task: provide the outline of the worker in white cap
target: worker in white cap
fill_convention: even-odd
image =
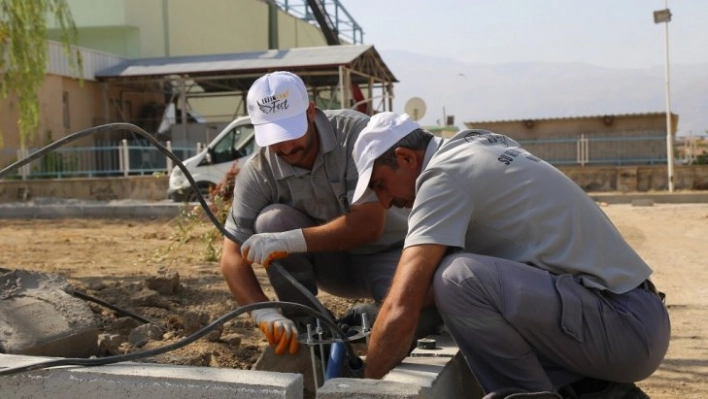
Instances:
[[[371,337],[367,357],[366,376],[379,379],[406,356],[413,336],[417,315],[431,290],[439,312],[483,390],[494,398],[523,397],[636,398],[647,397],[633,382],[646,378],[656,370],[667,352],[670,334],[670,322],[663,298],[649,279],[652,270],[629,245],[599,207],[581,188],[557,169],[523,149],[512,138],[482,130],[465,130],[448,139],[436,138],[405,115],[386,112],[374,115],[355,143],[354,156],[360,177],[353,200],[356,205],[374,191],[384,208],[407,208],[411,210],[404,247],[392,285],[381,309]]]

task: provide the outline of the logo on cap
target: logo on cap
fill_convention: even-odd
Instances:
[[[288,98],[291,91],[287,90],[286,91],[275,95],[265,97],[258,101],[257,102],[259,109],[265,114],[272,114],[278,111],[287,110],[289,107],[288,102]]]

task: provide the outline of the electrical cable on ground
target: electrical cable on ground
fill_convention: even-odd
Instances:
[[[322,314],[302,304],[287,302],[272,301],[270,302],[261,302],[243,306],[236,309],[219,318],[191,335],[171,344],[141,352],[137,352],[100,358],[59,358],[11,368],[0,369],[0,376],[4,376],[23,372],[44,369],[52,367],[65,366],[96,366],[128,361],[146,357],[154,356],[183,347],[195,341],[204,336],[219,325],[246,312],[266,308],[289,308],[298,310],[323,320],[326,325],[334,331],[340,330],[336,323],[323,318]],[[353,364],[352,368],[361,367],[361,364]],[[346,339],[346,335],[340,335],[342,340]],[[362,362],[357,356],[358,361]]]
[[[227,316],[233,317],[247,311],[263,308],[273,307],[277,304],[293,307],[317,317],[330,327],[336,336],[346,339],[346,335],[341,331],[330,313],[319,301],[315,296],[280,265],[276,262],[272,262],[269,268],[282,276],[305,296],[316,309],[316,311],[304,305],[286,302],[274,302],[257,303],[241,307],[218,319],[213,323],[189,337],[175,343],[147,351],[96,359],[89,359],[73,358],[59,359],[27,366],[0,370],[0,376],[16,372],[33,370],[50,367],[66,365],[99,365],[131,360],[166,352],[190,343],[206,334],[206,329],[227,320]],[[238,244],[243,244],[224,227],[211,210],[206,201],[197,188],[197,184],[181,160],[155,138],[140,127],[129,123],[111,123],[82,130],[69,135],[50,144],[0,170],[0,178],[12,171],[26,165],[52,151],[64,145],[89,135],[117,129],[128,130],[145,138],[173,162],[184,174],[191,186],[195,190],[197,199],[210,221],[225,237]],[[344,341],[353,368],[361,366],[362,362],[354,350],[350,342]],[[145,318],[144,322],[151,322]]]
[[[120,314],[131,317],[141,322],[155,325],[164,330],[164,327],[157,323],[135,313],[104,301],[98,298],[94,297],[82,292],[73,290],[71,294],[76,297],[85,300],[96,303],[112,310]]]

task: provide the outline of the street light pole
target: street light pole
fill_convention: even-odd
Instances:
[[[668,7],[668,0],[665,0],[665,9],[656,11],[654,13],[654,19],[655,23],[665,23],[665,84],[666,96],[666,130],[667,160],[668,182],[668,188],[669,192],[674,192],[674,155],[671,117],[670,84],[669,53],[669,47],[668,24],[671,20],[671,13]]]

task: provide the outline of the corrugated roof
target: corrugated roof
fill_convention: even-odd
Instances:
[[[530,118],[520,119],[498,120],[477,121],[463,122],[465,125],[472,124],[504,123],[522,122],[529,121],[536,121],[568,120],[589,119],[594,119],[608,117],[608,116],[616,118],[621,117],[655,116],[665,116],[667,112],[648,112],[644,113],[636,113],[614,114],[603,114],[584,116],[549,117],[545,118]],[[677,114],[671,113],[674,117]]]
[[[98,51],[78,46],[72,46],[73,51],[79,52],[83,61],[83,67],[80,72],[83,79],[91,81],[95,80],[95,74],[96,72],[119,64],[125,60],[124,58],[108,53]],[[76,72],[71,66],[67,55],[62,43],[54,41],[48,41],[48,54],[47,73],[73,78],[77,77]]]
[[[326,70],[330,76],[338,73],[339,66],[351,67],[356,63],[356,71],[390,82],[398,82],[372,45],[341,45],[333,46],[284,49],[237,53],[137,59],[128,60],[116,66],[98,72],[96,76],[99,80],[110,81],[144,78],[160,78],[172,75],[193,78],[212,76],[227,76],[232,77],[249,74],[258,75],[276,70],[298,70],[319,71]],[[369,80],[364,77],[358,77],[354,73],[351,80],[360,79],[361,83]],[[372,59],[374,62],[356,62],[363,58]]]

